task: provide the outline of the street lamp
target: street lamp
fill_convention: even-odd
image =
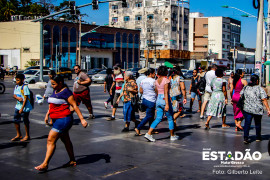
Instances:
[[[245,13],[245,15],[240,15],[243,17],[253,17],[257,18],[257,16],[255,16],[238,8],[226,5],[220,6],[223,8],[228,8],[235,9],[241,12]]]

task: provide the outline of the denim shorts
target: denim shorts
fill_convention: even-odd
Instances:
[[[71,115],[63,118],[56,119],[53,119],[53,125],[52,130],[59,133],[62,133],[67,131],[72,127],[73,123],[73,118]]]
[[[23,118],[24,125],[25,124],[30,124],[29,117],[30,112],[23,112],[20,114],[19,115],[19,110],[17,109],[15,109],[14,118],[14,123],[20,123],[21,122],[21,118]]]
[[[193,92],[191,92],[191,98],[194,99],[195,99],[196,95],[198,97],[196,98],[200,101],[201,100],[201,96],[197,93]]]

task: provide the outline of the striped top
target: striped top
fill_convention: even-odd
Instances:
[[[50,114],[50,118],[55,119],[63,118],[68,116],[72,113],[71,112],[69,108],[68,98],[73,95],[71,91],[67,88],[64,89],[64,90],[58,93],[55,92],[57,91],[53,91],[53,93],[48,99],[49,106],[50,108],[49,112]]]

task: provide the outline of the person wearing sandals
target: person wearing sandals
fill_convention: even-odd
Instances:
[[[135,110],[133,106],[131,101],[134,96],[137,95],[138,91],[138,87],[135,81],[133,76],[133,72],[129,71],[126,71],[124,77],[125,81],[126,81],[122,92],[115,103],[119,104],[121,97],[124,96],[123,111],[124,116],[125,126],[122,131],[123,132],[129,132],[130,121],[133,121],[135,124],[135,128],[138,124],[138,121],[136,121],[135,116]]]
[[[48,115],[53,120],[53,124],[52,128],[49,133],[47,143],[47,150],[45,158],[42,164],[35,167],[36,170],[41,171],[47,171],[49,163],[54,153],[56,147],[56,143],[59,137],[64,144],[70,159],[70,161],[63,166],[76,166],[75,155],[74,157],[73,146],[69,136],[69,130],[72,126],[73,122],[73,118],[70,109],[70,104],[77,113],[84,128],[86,128],[88,124],[83,117],[81,112],[78,107],[74,99],[73,94],[64,83],[63,77],[57,76],[50,81],[54,90],[53,94],[48,98],[49,108],[45,118],[45,123],[48,123]]]
[[[143,126],[148,122],[151,125],[154,119],[155,113],[156,94],[155,89],[155,69],[151,68],[149,70],[148,68],[147,75],[148,75],[146,79],[142,80],[140,84],[140,93],[142,96],[142,103],[143,105],[146,109],[146,115],[140,123],[135,130],[136,133],[135,136],[141,136],[140,131]]]
[[[16,86],[15,86],[13,98],[17,100],[17,102],[15,108],[14,119],[14,123],[17,134],[14,138],[11,139],[11,141],[18,141],[18,140],[22,141],[26,141],[30,140],[30,123],[29,118],[30,112],[33,108],[31,104],[29,99],[30,97],[30,91],[27,85],[24,84],[24,80],[25,78],[24,74],[17,74],[15,78],[16,80]],[[23,118],[24,125],[25,127],[25,131],[26,133],[24,138],[22,138],[22,135],[20,129],[21,118]]]
[[[157,100],[156,103],[156,118],[152,124],[151,124],[150,128],[144,137],[149,141],[154,142],[155,140],[152,135],[153,131],[162,120],[163,114],[165,113],[167,120],[169,124],[170,136],[170,140],[178,140],[179,137],[176,135],[174,135],[174,130],[173,111],[172,105],[171,103],[169,94],[170,90],[170,81],[167,77],[168,71],[167,67],[161,65],[158,69],[158,78],[155,82],[155,87],[158,94]]]
[[[213,116],[217,116],[218,118],[222,117],[222,128],[226,128],[231,127],[225,123],[226,121],[226,107],[228,100],[227,96],[226,81],[227,80],[223,79],[223,71],[222,69],[218,69],[215,71],[215,75],[218,76],[212,80],[210,84],[210,85],[212,89],[212,93],[211,98],[208,105],[206,115],[208,116],[207,121],[205,124],[205,129],[208,130],[210,129],[209,124],[209,123]]]
[[[263,105],[266,107],[268,116],[270,115],[270,109],[267,100],[267,95],[265,91],[262,87],[259,86],[259,76],[257,75],[252,75],[250,79],[250,82],[246,87],[245,86],[239,94],[244,96],[244,99],[243,114],[245,118],[244,133],[244,143],[246,144],[250,143],[249,138],[249,132],[252,121],[253,117],[254,118],[256,131],[256,141],[258,142],[262,140],[261,133],[261,121],[264,110]]]
[[[240,93],[243,88],[247,85],[247,81],[243,79],[244,75],[244,71],[240,70],[242,69],[237,69],[233,79],[233,83],[231,84],[230,93],[232,98],[231,102],[232,100],[234,114],[235,126],[235,131],[239,131],[244,129],[243,128],[241,125],[241,123],[244,118],[243,113],[242,115],[241,109],[237,107],[237,102],[239,101],[240,97]]]
[[[192,112],[192,107],[196,97],[197,96],[199,107],[198,111],[196,112],[201,112],[201,104],[202,106],[201,96],[198,92],[198,90],[197,85],[200,80],[201,77],[198,74],[196,69],[194,69],[193,72],[193,78],[192,76],[189,92],[190,95],[191,93],[190,107],[189,112]]]
[[[174,114],[173,116],[175,128],[176,128],[176,121],[177,119],[181,114],[183,110],[183,104],[185,104],[187,103],[186,92],[185,83],[181,80],[180,76],[182,76],[181,68],[178,66],[177,66],[173,68],[173,73],[171,77],[170,84],[171,85],[170,92],[170,96],[172,101],[172,105]],[[183,96],[185,98],[182,100]]]

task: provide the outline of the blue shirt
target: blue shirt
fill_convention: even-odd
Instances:
[[[17,102],[15,108],[15,109],[20,110],[22,107],[24,101],[24,97],[25,96],[28,96],[28,100],[26,102],[25,106],[23,110],[23,112],[30,112],[32,110],[32,106],[30,102],[30,91],[27,85],[24,85],[23,91],[24,91],[24,96],[22,95],[21,91],[22,87],[23,86],[17,86],[19,85],[15,86],[14,92],[14,96],[15,94],[18,98],[19,97],[23,98],[23,101],[22,102],[18,101]]]

